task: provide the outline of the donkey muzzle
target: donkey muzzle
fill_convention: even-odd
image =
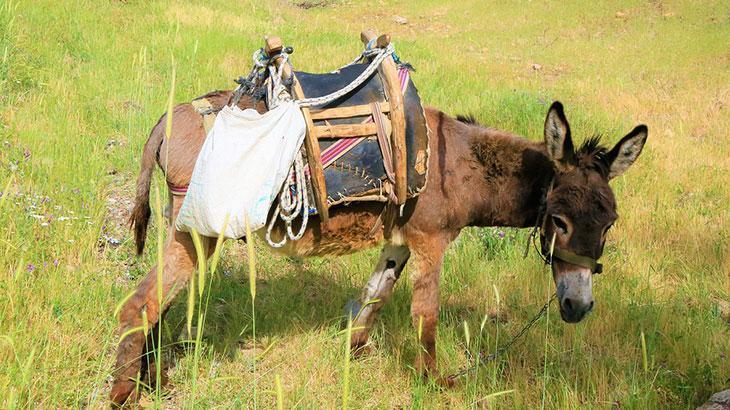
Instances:
[[[559,274],[556,279],[557,291],[557,295],[560,305],[560,313],[563,320],[569,323],[576,323],[581,321],[592,309],[594,305],[594,300],[592,294],[592,272],[587,269],[578,269],[565,272]]]

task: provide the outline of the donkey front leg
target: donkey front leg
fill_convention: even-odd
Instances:
[[[138,398],[136,376],[144,376],[145,364],[153,359],[146,357],[151,346],[147,346],[145,336],[140,329],[144,326],[143,321],[146,317],[148,328],[153,330],[150,335],[156,334],[159,328],[158,318],[164,313],[175,296],[185,286],[193,271],[196,261],[196,252],[189,234],[176,231],[173,226],[170,226],[164,252],[164,267],[162,275],[162,292],[164,304],[159,303],[157,292],[157,267],[153,268],[139,285],[136,291],[125,303],[120,312],[120,333],[127,336],[119,342],[115,368],[113,372],[114,380],[110,394],[110,400],[115,406],[134,401]],[[210,238],[204,238],[204,246],[210,250]],[[155,371],[151,365],[148,370]]]
[[[359,302],[352,303],[349,310],[354,319],[353,326],[356,330],[352,333],[351,347],[354,352],[361,353],[368,340],[370,330],[378,312],[391,296],[393,288],[410,256],[410,252],[407,246],[390,244],[385,244],[374,272],[365,287]]]
[[[453,384],[450,380],[440,378],[436,363],[436,339],[439,311],[439,280],[444,254],[450,240],[436,235],[432,236],[424,235],[414,235],[413,239],[408,241],[414,256],[414,272],[411,276],[413,284],[413,291],[411,308],[412,320],[421,346],[416,356],[415,367],[418,372],[427,377],[435,378],[436,382],[445,387],[449,387]]]

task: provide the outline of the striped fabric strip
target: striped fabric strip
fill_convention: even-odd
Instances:
[[[172,195],[185,196],[188,190],[188,185],[180,186],[175,185],[170,183],[171,182],[167,182],[168,187]]]

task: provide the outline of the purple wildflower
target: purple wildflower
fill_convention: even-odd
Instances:
[[[54,259],[53,263],[54,267],[58,267],[59,265],[59,261],[58,259]]]
[[[500,230],[499,232],[498,230],[498,235],[500,238],[504,238],[505,236],[505,232]]]
[[[23,154],[24,158],[27,160],[31,155],[31,154],[30,150],[26,147],[24,147]]]
[[[27,266],[27,271],[29,272],[33,272],[36,268],[36,266],[34,264],[30,263]]]

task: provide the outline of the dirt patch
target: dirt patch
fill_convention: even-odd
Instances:
[[[306,10],[316,8],[324,8],[334,6],[339,2],[331,0],[310,0],[308,1],[297,1],[292,4],[298,8]]]

